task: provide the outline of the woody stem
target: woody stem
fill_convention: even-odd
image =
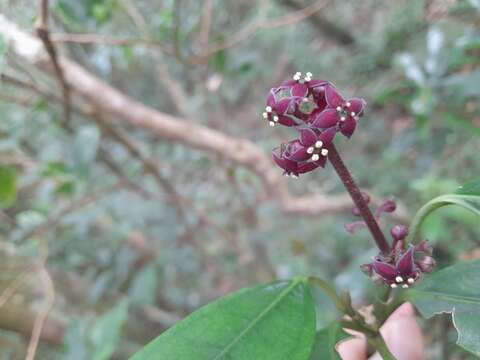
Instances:
[[[390,247],[374,216],[373,215],[359,189],[345,165],[335,147],[332,143],[328,148],[328,157],[337,173],[351,197],[354,203],[359,210],[362,217],[378,247],[382,253],[386,254],[390,251]]]

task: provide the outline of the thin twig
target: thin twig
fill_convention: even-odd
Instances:
[[[19,290],[28,279],[28,277],[30,269],[26,269],[26,270],[22,272],[18,275],[16,277],[8,287],[4,290],[0,296],[0,308]]]
[[[59,62],[56,49],[50,38],[50,35],[48,25],[48,0],[39,0],[39,16],[36,28],[37,35],[41,40],[50,58],[52,64],[59,84],[62,90],[64,101],[63,103],[64,107],[64,122],[69,123],[71,110],[70,109],[70,88],[65,78],[63,69]]]
[[[260,30],[265,29],[272,29],[292,25],[301,21],[311,16],[322,9],[327,6],[330,0],[319,0],[314,3],[302,9],[274,19],[257,21],[243,28],[228,38],[226,40],[211,44],[202,52],[198,55],[194,56],[191,60],[192,63],[201,63],[203,62],[217,52],[234,46],[243,41],[244,41],[253,36]]]
[[[46,269],[43,266],[40,270],[39,276],[43,286],[45,296],[44,305],[42,310],[37,316],[35,320],[29,344],[27,350],[27,354],[25,360],[33,360],[35,356],[42,330],[46,320],[54,304],[55,298],[55,292],[54,285],[50,276]]]

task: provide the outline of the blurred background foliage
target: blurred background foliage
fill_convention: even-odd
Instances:
[[[350,213],[307,217],[285,216],[272,201],[264,201],[257,176],[219,157],[160,140],[144,131],[128,128],[129,134],[177,191],[195,205],[182,216],[143,165],[87,117],[74,113],[69,130],[62,126],[62,108],[42,97],[2,81],[0,93],[0,295],[17,288],[4,304],[0,296],[0,360],[23,358],[37,314],[45,302],[45,285],[38,276],[39,259],[43,260],[55,286],[55,303],[47,321],[37,359],[123,359],[191,311],[223,294],[248,285],[301,274],[313,274],[333,280],[339,288],[350,289],[357,304],[367,304],[373,287],[357,267],[375,253],[366,230],[349,236],[342,226],[354,220]],[[412,215],[423,203],[437,195],[455,191],[458,185],[480,174],[480,4],[478,0],[329,1],[325,9],[289,26],[257,30],[253,36],[203,58],[197,58],[207,44],[222,41],[252,24],[288,14],[312,3],[299,0],[240,1],[228,0],[59,0],[51,2],[51,30],[55,33],[87,33],[119,38],[140,38],[166,45],[173,55],[140,41],[120,45],[98,44],[62,44],[62,51],[116,87],[148,105],[236,136],[248,138],[267,151],[290,136],[288,129],[270,128],[260,119],[267,90],[298,70],[331,80],[348,95],[364,96],[370,106],[353,140],[340,140],[339,147],[360,185],[380,197],[395,196]],[[480,257],[480,230],[477,219],[460,209],[445,209],[432,216],[422,231],[433,242],[440,268],[459,259]],[[455,335],[446,318],[438,317],[426,330],[430,359],[469,359],[455,344]],[[55,89],[55,82],[11,56],[0,36],[0,72],[30,79],[41,87]],[[329,167],[291,182],[292,191],[336,193],[344,191]],[[33,30],[37,10],[30,0],[0,0],[2,13],[25,29]],[[326,300],[318,293],[318,322],[325,325],[336,315]],[[105,152],[120,166],[121,175],[105,165]],[[210,32],[204,35],[205,15],[210,17]],[[385,218],[383,226],[387,232],[394,220]]]

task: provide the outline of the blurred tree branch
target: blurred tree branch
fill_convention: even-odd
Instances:
[[[318,12],[309,17],[308,16],[308,21],[320,32],[326,35],[326,39],[333,41],[341,45],[355,45],[355,39],[353,35],[347,30],[341,27],[334,22],[325,17],[322,13]],[[297,11],[298,11],[306,6],[300,1],[296,0],[278,0],[279,3],[287,7]]]
[[[63,93],[64,103],[63,101],[64,111],[64,122],[68,123],[70,118],[70,88],[66,81],[63,69],[58,60],[58,56],[56,48],[51,40],[48,25],[48,17],[49,13],[48,4],[48,0],[39,0],[38,5],[39,3],[38,19],[36,29],[37,36],[41,39],[52,64],[57,78]]]
[[[350,209],[352,205],[347,195],[328,196],[320,193],[298,196],[290,193],[284,180],[270,158],[264,151],[248,140],[235,138],[219,131],[196,124],[186,119],[172,116],[147,106],[115,89],[98,78],[73,61],[60,57],[59,59],[65,73],[65,79],[73,91],[98,110],[123,124],[146,130],[163,140],[175,142],[190,147],[214,153],[249,169],[261,179],[267,194],[276,201],[284,212],[294,214],[311,215],[340,212]],[[34,66],[52,73],[52,69],[39,41],[21,30],[14,24],[0,14],[0,32],[4,37],[12,52]],[[279,22],[270,23],[271,27]]]

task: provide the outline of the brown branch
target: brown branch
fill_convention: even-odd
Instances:
[[[256,21],[237,32],[225,40],[211,44],[203,51],[199,54],[193,57],[190,61],[194,64],[202,63],[214,54],[220,51],[234,46],[248,39],[256,34],[259,30],[266,29],[272,29],[292,25],[301,21],[311,16],[325,7],[329,4],[330,0],[317,0],[316,2],[301,9],[275,19],[263,20]]]
[[[55,296],[55,292],[53,283],[50,276],[45,268],[41,268],[39,276],[42,283],[45,296],[44,304],[42,310],[38,314],[35,319],[33,326],[31,338],[29,342],[27,350],[27,354],[25,360],[34,360],[36,352],[43,328],[45,324],[49,314],[54,304]]]
[[[66,43],[89,44],[121,46],[125,46],[142,45],[148,47],[157,49],[170,56],[176,56],[173,50],[165,46],[156,40],[135,37],[131,38],[118,38],[94,34],[84,34],[62,33],[51,33],[51,40],[56,43]]]
[[[321,32],[325,34],[327,39],[335,42],[341,45],[352,45],[355,43],[355,39],[353,35],[349,32],[327,18],[320,13],[318,11],[317,13],[309,17],[308,21]],[[297,11],[303,7],[302,3],[296,0],[279,0],[279,2],[285,6]]]
[[[288,190],[287,185],[268,155],[261,149],[250,141],[233,137],[216,130],[196,124],[189,120],[169,115],[147,106],[115,89],[93,75],[76,63],[66,58],[60,58],[60,62],[65,71],[65,77],[67,82],[72,88],[74,92],[82,96],[84,100],[110,118],[123,124],[143,129],[160,139],[179,143],[185,146],[214,153],[226,159],[249,169],[261,179],[268,195],[276,201],[284,212],[293,214],[314,215],[326,212],[341,212],[351,208],[351,204],[348,195],[328,196],[321,194],[314,194],[302,196],[292,195]],[[0,31],[4,36],[6,42],[17,55],[33,65],[51,72],[48,61],[34,40],[0,14]]]
[[[39,0],[39,16],[36,29],[37,36],[41,39],[52,64],[59,84],[63,92],[64,104],[64,122],[69,124],[70,114],[70,88],[65,78],[63,69],[58,60],[58,55],[55,47],[51,41],[48,26],[48,0]]]

